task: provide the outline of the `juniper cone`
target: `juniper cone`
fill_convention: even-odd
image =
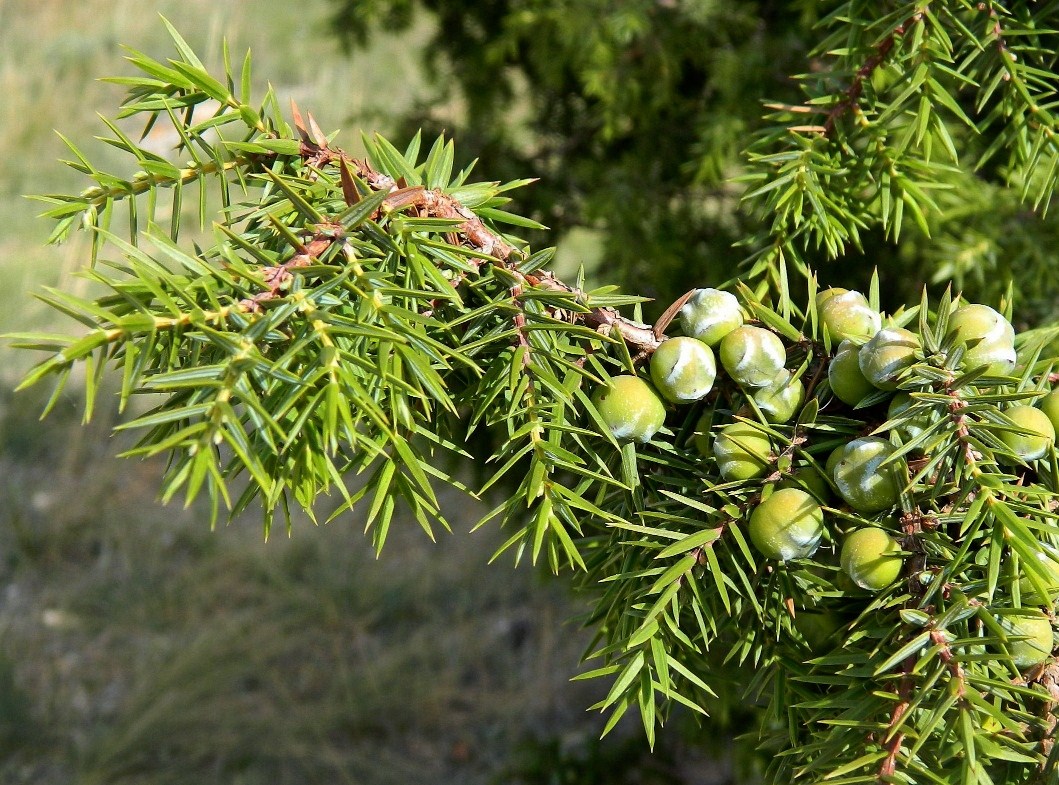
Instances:
[[[875,387],[865,376],[860,367],[859,357],[860,347],[851,341],[844,340],[839,345],[834,356],[828,364],[828,379],[831,390],[842,402],[854,406],[870,394],[876,391]]]
[[[1059,597],[1059,551],[1049,547],[1039,551],[1033,556],[1041,565],[1044,569],[1045,577],[1044,585],[1047,590],[1046,594],[1037,591],[1033,581],[1023,570],[1018,581],[1022,603],[1027,604],[1052,606]]]
[[[783,369],[786,361],[785,348],[779,337],[767,329],[751,325],[744,325],[726,334],[720,343],[719,352],[722,365],[730,377],[740,385],[751,387],[767,387]]]
[[[695,338],[675,337],[662,342],[654,352],[650,362],[650,374],[655,386],[667,400],[676,403],[687,403],[703,399],[711,390],[716,376],[716,367],[713,353],[710,347]]]
[[[881,319],[879,314],[870,306],[866,297],[859,292],[833,288],[820,293],[817,297],[817,308],[825,332],[834,343],[846,340],[867,341],[881,329]]]
[[[908,411],[916,403],[908,392],[898,392],[891,400],[887,409],[887,420],[899,420],[907,412],[910,416],[904,419],[904,424],[894,428],[904,442],[909,442],[918,437],[931,427],[934,421],[931,416],[921,411],[913,412]]]
[[[901,574],[904,560],[901,554],[900,545],[883,529],[876,527],[865,527],[848,534],[842,544],[840,560],[843,570],[855,584],[869,591],[880,591],[894,582]]]
[[[825,474],[833,480],[835,477],[835,470],[842,459],[846,445],[844,444],[836,448],[831,451],[828,456],[825,463]]]
[[[916,361],[915,353],[921,347],[917,335],[906,329],[897,327],[888,327],[877,332],[858,352],[859,366],[864,376],[874,387],[884,390],[896,390],[898,386],[897,381],[901,373]]]
[[[822,653],[833,648],[843,625],[839,617],[830,611],[825,613],[803,610],[799,610],[793,624],[805,639],[807,644],[814,653]]]
[[[831,498],[831,487],[817,469],[807,466],[801,466],[795,469],[778,483],[777,488],[797,488],[807,492],[815,498],[820,504],[827,504]]]
[[[834,467],[834,477],[839,493],[850,506],[861,513],[875,513],[892,507],[897,504],[903,485],[898,464],[891,460],[896,450],[889,442],[877,437],[864,437],[852,441],[842,449],[837,463]]]
[[[611,379],[608,384],[599,387],[593,396],[593,402],[610,433],[618,440],[629,439],[640,442],[649,441],[664,423],[665,417],[664,405],[658,395],[647,382],[635,376],[621,374]]]
[[[1044,412],[1029,405],[1018,405],[1006,410],[1004,414],[1017,430],[1005,430],[997,435],[1019,461],[1035,461],[1050,456],[1054,449],[1056,435],[1050,420]],[[1004,459],[1005,464],[1009,461]]]
[[[681,324],[686,335],[696,338],[711,346],[718,344],[726,335],[742,325],[744,321],[742,310],[737,298],[730,292],[709,288],[695,290],[681,308],[679,314]]]
[[[696,422],[694,428],[690,441],[691,445],[700,457],[713,457],[711,431],[713,419],[712,412],[708,410],[703,412]]]
[[[850,350],[832,346],[814,312],[817,281],[849,272],[848,255],[868,246],[882,259],[965,258],[958,239],[998,213],[1012,218],[987,254],[1008,270],[1004,251],[1055,219],[1033,213],[1051,202],[1059,174],[1051,6],[994,2],[909,5],[838,3],[824,19],[805,3],[804,34],[824,37],[789,103],[773,103],[739,168],[745,207],[739,249],[723,259],[743,323],[720,338],[717,375],[703,399],[666,404],[645,379],[684,301],[662,302],[657,324],[642,323],[643,297],[553,273],[554,252],[520,235],[547,236],[516,200],[524,181],[477,181],[448,139],[412,135],[399,147],[379,136],[364,139],[365,159],[352,156],[296,106],[284,110],[271,92],[254,97],[249,57],[212,75],[176,31],[171,62],[131,51],[120,122],[171,128],[185,145],[164,161],[109,118],[107,141],[126,163],[108,172],[71,142],[71,166],[90,182],[76,193],[43,196],[58,242],[85,228],[89,293],[48,290],[41,299],[73,321],[68,331],[11,335],[13,345],[41,354],[23,384],[54,383],[52,402],[81,394],[88,416],[112,396],[138,441],[128,454],[159,459],[163,501],[180,496],[214,518],[260,512],[266,535],[278,524],[292,536],[314,537],[308,519],[365,527],[376,549],[384,550],[391,527],[413,520],[429,534],[451,526],[436,489],[465,486],[457,461],[476,458],[487,476],[474,495],[497,501],[481,523],[504,528],[503,553],[576,577],[595,639],[582,677],[605,681],[602,730],[609,732],[629,710],[638,713],[649,743],[677,707],[714,724],[739,716],[738,753],[767,785],[832,782],[1004,785],[1057,782],[1056,659],[1051,618],[1022,597],[1021,581],[1048,595],[1051,574],[1036,554],[1059,545],[1059,477],[1051,420],[1033,404],[1057,384],[1056,324],[1040,324],[1026,285],[990,292],[1010,303],[1018,363],[1008,374],[976,374],[956,349],[951,316],[974,303],[940,290],[879,311],[881,329],[857,351],[858,369],[877,389],[860,396],[841,394],[832,370]],[[838,567],[843,542],[871,527],[900,538],[902,560],[885,553],[886,574],[865,591]],[[671,53],[594,7],[577,48],[601,57],[616,34],[628,69]],[[680,205],[655,193],[655,170],[638,162],[621,194],[649,194],[653,209],[629,223],[665,236],[665,212]],[[805,384],[791,417],[770,423],[753,397],[784,371]],[[822,459],[841,496],[824,509],[803,489],[778,486]],[[832,657],[811,651],[796,619],[805,610],[837,619]],[[878,303],[887,271],[850,282]],[[443,25],[454,38],[513,27]],[[724,24],[756,14],[754,4],[728,4]],[[920,415],[931,421],[913,446],[900,438]],[[661,3],[643,18],[672,18],[688,5]],[[989,205],[957,226],[969,193]],[[182,211],[195,207],[204,230],[189,238]],[[681,244],[681,268],[697,272],[696,246]],[[923,404],[889,412],[897,388]],[[460,4],[458,14],[496,11],[495,4]],[[537,29],[548,0],[520,22]],[[637,108],[654,91],[625,92]],[[701,737],[732,729],[710,724]]]
[[[801,380],[792,376],[791,372],[784,369],[780,371],[770,383],[755,392],[753,398],[758,407],[762,412],[766,420],[771,423],[783,423],[789,421],[801,407],[804,401],[805,390]]]
[[[1016,352],[1014,346],[1014,331],[1011,325],[1000,313],[986,305],[978,304],[969,304],[958,308],[949,317],[949,327],[954,335],[954,341],[965,346],[964,363],[968,367],[986,366],[987,372],[996,375],[1003,375],[1012,371],[1016,363]]]
[[[1056,433],[1059,434],[1059,389],[1054,389],[1041,399],[1038,405],[1041,411],[1045,413],[1052,425]]]
[[[824,531],[824,518],[822,510],[810,494],[798,489],[787,488],[777,490],[755,507],[750,517],[749,530],[750,537],[755,546],[766,558],[783,561],[811,556],[816,550]]]
[[[767,468],[772,446],[768,436],[763,429],[752,424],[739,421],[722,427],[712,441],[712,451],[717,463],[718,472],[723,480],[747,480],[764,475]]]
[[[1040,664],[1049,659],[1055,645],[1052,624],[1048,617],[1040,611],[1024,611],[1020,613],[1002,616],[998,621],[1008,639],[1005,647],[1017,669],[1024,670]]]

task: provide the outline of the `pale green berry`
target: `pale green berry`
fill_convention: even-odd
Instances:
[[[1055,431],[1059,436],[1059,388],[1053,390],[1041,399],[1038,405],[1041,411],[1044,412],[1052,424]]]
[[[648,442],[664,423],[666,411],[662,400],[649,384],[638,377],[629,375],[619,375],[610,379],[609,384],[599,387],[593,395],[593,403],[610,432],[616,439]]]
[[[784,367],[786,360],[786,352],[781,340],[769,330],[754,326],[744,325],[727,334],[721,341],[719,351],[721,362],[730,377],[740,385],[755,387],[766,387]]]
[[[954,333],[955,341],[966,345],[962,364],[969,369],[985,365],[989,375],[1007,375],[1015,368],[1014,329],[1004,316],[989,306],[978,304],[969,304],[956,309],[949,318],[949,330]]]
[[[754,393],[754,400],[767,421],[771,423],[784,423],[790,420],[800,408],[804,400],[805,388],[800,379],[792,378],[790,371],[784,369],[766,386],[761,388]]]
[[[1017,433],[1010,431],[1002,431],[998,433],[1000,439],[1022,462],[1030,462],[1043,458],[1050,453],[1055,442],[1055,430],[1048,416],[1042,411],[1031,406],[1022,405],[1009,408],[1004,413],[1013,424],[1028,433]],[[998,456],[998,462],[1009,464],[1018,463],[1009,458]]]
[[[817,502],[807,493],[798,489],[788,488],[775,491],[755,508],[750,516],[749,535],[755,547],[767,558],[783,561],[810,556],[817,548],[823,533],[823,511]]]
[[[1059,552],[1049,548],[1044,548],[1036,552],[1036,556],[1048,577],[1044,582],[1049,596],[1043,598],[1039,595],[1024,568],[1018,582],[1021,602],[1027,604],[1052,605],[1059,597]]]
[[[793,470],[790,475],[786,476],[777,484],[777,488],[796,488],[806,491],[821,503],[825,503],[830,499],[831,487],[825,478],[813,466],[803,465]]]
[[[900,575],[904,560],[899,543],[889,534],[879,527],[866,527],[853,532],[846,537],[841,548],[840,560],[843,570],[855,584],[866,590],[877,592],[892,584]]]
[[[822,326],[833,342],[851,339],[857,341],[866,341],[881,329],[881,315],[871,307],[864,295],[859,292],[842,289],[829,289],[817,294],[817,308]]]
[[[887,390],[897,390],[897,379],[901,372],[916,361],[915,353],[920,347],[919,339],[914,333],[903,328],[889,327],[879,331],[860,349],[858,357],[860,368],[864,376],[871,384],[880,389]]]
[[[851,406],[858,404],[864,398],[877,390],[866,378],[860,368],[859,359],[860,347],[848,340],[840,343],[833,358],[828,365],[828,379],[830,388],[836,397],[843,402]]]
[[[743,314],[737,298],[728,292],[710,288],[696,290],[679,311],[680,321],[685,334],[698,339],[711,346],[715,345],[726,335],[743,324]]]
[[[925,412],[919,411],[906,422],[894,428],[905,443],[919,436],[932,425],[932,417]],[[887,412],[887,420],[892,420],[900,416],[913,405],[914,401],[909,393],[899,391],[890,402]]]
[[[713,440],[712,451],[722,478],[728,481],[746,480],[763,475],[767,469],[769,456],[771,452],[771,444],[767,434],[750,424],[742,422],[735,422],[723,427]]]
[[[875,513],[893,506],[898,502],[902,485],[898,468],[891,464],[883,468],[883,463],[897,450],[888,441],[875,437],[864,437],[853,440],[843,447],[840,459],[834,469],[834,480],[841,496],[853,509],[863,513]]]
[[[1009,639],[1006,649],[1016,667],[1021,671],[1045,662],[1050,656],[1054,646],[1053,630],[1050,621],[1046,615],[1040,611],[1024,609],[1016,613],[1007,614],[998,617],[997,621]],[[1024,638],[1021,640],[1009,640],[1015,637]]]
[[[656,388],[668,400],[674,403],[687,403],[699,400],[706,396],[712,388],[716,377],[716,367],[712,349],[698,339],[686,337],[677,337],[664,340],[655,351],[650,360],[650,374]]]

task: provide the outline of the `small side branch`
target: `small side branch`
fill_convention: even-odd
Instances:
[[[353,172],[373,190],[390,192],[382,207],[393,210],[413,207],[426,216],[462,221],[457,230],[468,247],[492,257],[497,264],[519,279],[523,285],[574,293],[574,289],[548,273],[539,276],[522,274],[513,260],[517,250],[497,233],[490,230],[474,212],[440,190],[406,184],[374,169],[367,161],[353,158],[340,149],[332,147],[310,114],[305,120],[296,106],[292,104],[294,123],[301,139],[301,154],[307,164],[318,167],[334,163]],[[634,356],[649,356],[665,337],[651,327],[625,318],[614,308],[595,308],[586,313],[573,315],[586,325],[603,333],[619,336],[630,348]],[[276,289],[261,294],[265,299],[276,296]],[[296,266],[297,255],[283,267]]]
[[[897,766],[897,759],[901,751],[905,734],[899,729],[910,706],[913,684],[911,673],[915,663],[914,657],[909,657],[902,665],[903,673],[898,690],[899,700],[892,712],[883,746],[887,753],[879,770],[876,781],[881,785],[888,782],[895,775]]]
[[[899,39],[903,37],[912,26],[921,22],[924,15],[917,13],[893,29],[891,33],[876,45],[874,52],[864,62],[855,74],[851,83],[839,101],[831,108],[821,129],[823,135],[830,136],[835,128],[837,121],[856,105],[863,91],[865,81],[871,78],[876,69],[885,61]]]

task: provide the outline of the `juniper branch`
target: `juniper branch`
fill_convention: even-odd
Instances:
[[[475,213],[439,189],[428,189],[422,186],[409,186],[375,169],[368,161],[352,157],[339,148],[331,146],[311,115],[304,119],[298,107],[292,103],[294,123],[301,140],[301,154],[306,164],[318,168],[336,162],[343,171],[350,170],[374,190],[388,193],[380,209],[396,210],[411,207],[430,217],[461,220],[457,232],[463,235],[468,247],[494,258],[495,263],[528,287],[547,289],[581,295],[578,291],[546,271],[540,275],[523,273],[510,260],[519,252],[497,233],[490,230]],[[583,313],[574,313],[572,317],[605,334],[615,333],[627,344],[636,356],[648,356],[665,337],[664,333],[621,315],[615,308],[594,307]],[[301,264],[300,253],[284,264],[288,266]],[[320,235],[313,242],[326,243],[329,237]],[[468,257],[468,263],[476,268],[480,262]],[[347,202],[354,198],[347,189]],[[264,297],[273,296],[278,289]]]

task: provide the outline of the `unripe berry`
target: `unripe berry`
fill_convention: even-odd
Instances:
[[[685,403],[700,400],[712,389],[716,375],[716,367],[712,349],[698,339],[686,337],[677,337],[664,340],[655,351],[650,360],[650,374],[656,388],[668,400],[675,403]]]
[[[833,342],[849,339],[860,340],[867,340],[881,329],[881,317],[869,304],[864,295],[859,292],[842,289],[828,289],[818,294],[816,302],[821,324]]]
[[[1048,597],[1040,596],[1023,568],[1021,577],[1018,582],[1020,593],[1020,600],[1024,604],[1052,605],[1059,597],[1059,553],[1047,547],[1037,552],[1036,557],[1044,568],[1049,577],[1044,582],[1048,590]]]
[[[791,474],[784,478],[777,484],[777,488],[795,488],[806,491],[821,503],[825,503],[830,499],[831,487],[821,474],[814,468],[810,466],[802,466],[795,469]]]
[[[905,443],[922,434],[932,424],[929,415],[922,413],[918,413],[902,425],[896,427],[897,432]],[[913,405],[914,401],[907,392],[898,392],[893,398],[888,406],[887,419],[893,419],[898,417]]]
[[[772,447],[768,435],[749,423],[736,422],[723,427],[713,440],[712,451],[717,462],[719,472],[724,480],[731,481],[745,480],[764,475]]]
[[[686,335],[696,338],[710,346],[715,345],[726,335],[743,324],[743,314],[736,297],[728,292],[710,288],[696,290],[679,311],[682,328]]]
[[[1022,610],[1015,614],[1008,614],[998,617],[998,622],[1008,638],[1017,636],[1024,637],[1024,640],[1009,641],[1006,648],[1015,666],[1021,671],[1044,662],[1050,657],[1054,644],[1053,631],[1048,617],[1042,612],[1033,610]]]
[[[971,368],[987,365],[989,375],[1006,375],[1012,371],[1016,363],[1016,353],[1014,347],[1014,329],[1003,315],[986,305],[970,304],[956,309],[949,318],[949,330],[954,332],[956,341],[967,345],[963,360],[964,367]]]
[[[730,377],[740,385],[755,387],[765,387],[775,378],[786,362],[786,352],[781,340],[775,334],[764,328],[744,325],[727,334],[721,341],[719,349],[721,362]]]
[[[1055,431],[1050,420],[1044,412],[1031,406],[1019,405],[1006,410],[1004,414],[1018,427],[1030,433],[1023,434],[1007,431],[998,432],[999,439],[1022,461],[1029,462],[1040,459],[1049,454],[1055,442]],[[1017,463],[1008,458],[998,456],[998,462],[1010,464]]]
[[[768,385],[759,389],[753,396],[755,402],[767,421],[771,423],[783,423],[789,421],[795,414],[801,406],[804,400],[805,389],[800,379],[793,379],[790,371],[783,369]]]
[[[882,465],[896,450],[888,441],[875,437],[865,437],[853,440],[842,448],[841,458],[834,469],[834,480],[841,496],[854,509],[863,513],[874,513],[891,507],[898,502],[902,485],[896,465],[883,468]]]
[[[1059,435],[1059,388],[1053,390],[1041,399],[1038,405],[1041,411],[1044,412],[1052,424],[1055,431]]]
[[[861,370],[859,362],[859,355],[860,347],[849,341],[842,341],[839,345],[834,358],[830,362],[828,366],[828,379],[830,387],[835,396],[848,405],[854,406],[876,389],[867,379]]]
[[[920,347],[919,338],[909,330],[896,327],[889,327],[879,331],[859,351],[859,366],[866,379],[877,388],[885,390],[897,390],[896,379],[903,370],[915,362],[915,353]]]
[[[809,494],[797,489],[789,488],[775,491],[755,508],[750,517],[749,536],[755,547],[767,558],[782,561],[810,556],[816,550],[823,533],[823,513],[820,507]]]
[[[904,559],[898,542],[880,527],[866,527],[853,532],[846,537],[841,549],[840,560],[843,570],[855,584],[866,590],[877,592],[892,584],[900,575]]]
[[[609,384],[599,387],[595,392],[592,400],[602,419],[614,437],[620,440],[629,439],[639,442],[648,442],[664,423],[666,410],[661,399],[648,383],[638,377],[629,375],[619,375],[610,379]]]

